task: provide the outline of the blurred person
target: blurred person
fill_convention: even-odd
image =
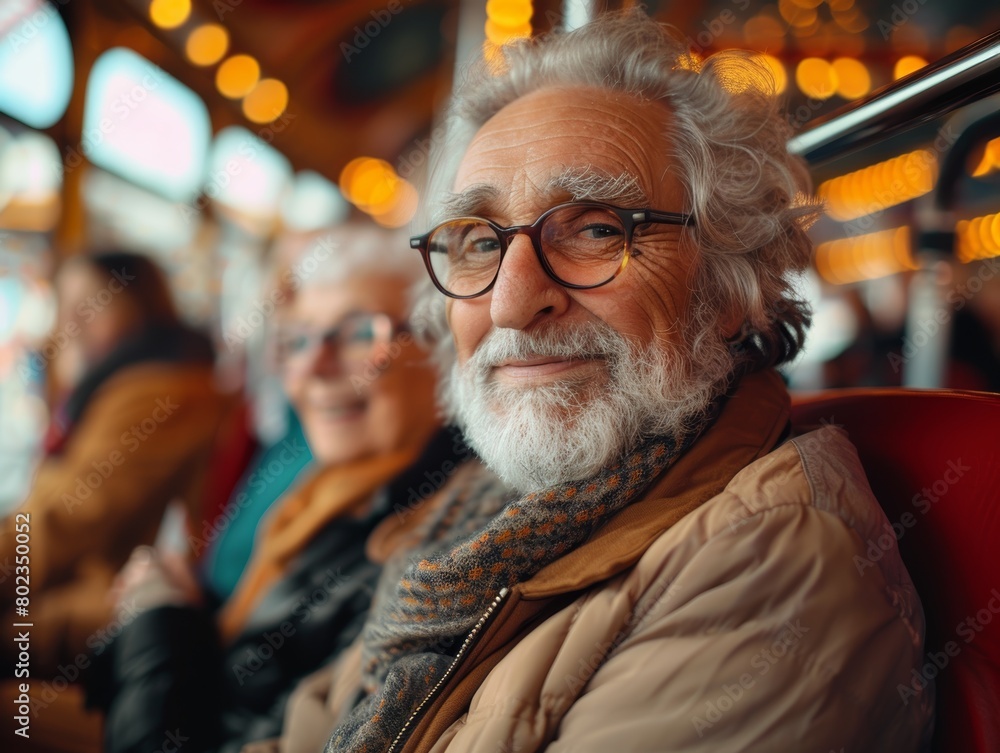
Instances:
[[[106,596],[114,577],[136,546],[153,543],[169,502],[179,498],[197,515],[202,481],[214,437],[230,403],[213,384],[213,349],[208,338],[179,321],[164,274],[150,258],[126,251],[114,250],[70,258],[55,279],[59,305],[58,328],[52,339],[64,349],[65,396],[56,408],[45,441],[45,453],[27,500],[0,522],[0,561],[8,574],[25,574],[25,580],[5,577],[0,589],[6,634],[13,622],[31,622],[31,677],[52,677],[65,664],[71,665],[102,641],[102,632],[112,615]],[[9,639],[3,643],[4,671],[12,671],[16,650]],[[19,602],[15,586],[27,585],[28,595]]]
[[[359,632],[381,567],[366,556],[366,540],[381,523],[387,532],[382,538],[393,541],[398,522],[408,520],[419,496],[439,487],[470,452],[455,432],[440,428],[434,398],[436,371],[427,351],[415,342],[405,324],[409,306],[408,288],[422,273],[419,262],[397,235],[358,223],[331,232],[333,256],[281,297],[279,348],[284,389],[300,420],[315,463],[270,510],[258,528],[250,560],[231,597],[218,606],[209,604],[184,563],[142,549],[121,573],[119,606],[141,611],[113,643],[90,680],[92,700],[106,711],[105,750],[115,753],[137,753],[161,748],[164,730],[181,730],[187,751],[237,751],[245,743],[279,734],[286,698],[301,678],[337,655]]]
[[[951,388],[981,390],[1000,392],[1000,258],[992,258],[963,265],[956,265],[956,283],[945,299],[953,315],[951,326],[950,361],[946,376],[946,386]]]
[[[786,150],[789,127],[765,87],[727,85],[766,74],[734,52],[692,65],[686,44],[637,11],[604,16],[575,31],[504,46],[502,61],[473,70],[456,93],[429,195],[433,217],[425,234],[412,238],[441,294],[436,302],[452,333],[440,350],[450,376],[442,395],[484,465],[464,465],[441,495],[416,550],[386,567],[361,637],[327,673],[312,677],[289,708],[288,735],[270,747],[295,753],[303,726],[332,729],[326,752],[501,751],[916,751],[929,737],[933,696],[928,681],[913,682],[923,662],[922,608],[853,446],[836,426],[789,438],[789,396],[774,366],[792,359],[803,345],[810,314],[788,278],[808,265],[812,248],[805,231],[820,209],[808,196],[807,167]],[[880,535],[893,544],[871,561],[865,551]]]

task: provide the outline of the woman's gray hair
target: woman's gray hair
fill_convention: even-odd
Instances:
[[[682,235],[682,244],[698,257],[692,302],[690,340],[697,367],[713,371],[756,370],[791,360],[801,350],[810,320],[809,306],[793,290],[790,277],[808,266],[813,247],[805,231],[819,214],[819,204],[809,198],[810,182],[805,162],[786,151],[791,129],[781,113],[769,72],[745,53],[729,50],[697,63],[677,32],[657,23],[638,10],[605,15],[575,31],[553,34],[502,47],[503,61],[473,65],[454,94],[445,125],[445,138],[436,151],[430,174],[423,220],[429,225],[439,212],[434,202],[451,191],[458,166],[475,133],[502,108],[521,97],[547,87],[591,86],[629,94],[647,101],[662,101],[671,112],[666,140],[686,190],[687,210],[697,223]],[[737,313],[743,319],[739,334],[728,342],[722,328]],[[422,311],[427,319],[441,316],[443,301],[423,303]]]

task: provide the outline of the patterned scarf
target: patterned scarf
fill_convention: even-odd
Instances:
[[[571,483],[521,497],[511,494],[492,474],[482,473],[454,492],[433,520],[423,547],[409,559],[400,578],[382,577],[381,588],[363,632],[364,647],[363,682],[366,695],[334,732],[326,748],[327,753],[357,752],[380,753],[387,750],[412,714],[448,668],[461,643],[502,589],[524,581],[586,540],[596,528],[637,498],[686,449],[711,421],[707,419],[681,441],[663,437],[651,439],[616,465],[583,482]]]

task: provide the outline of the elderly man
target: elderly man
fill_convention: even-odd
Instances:
[[[446,404],[487,466],[463,466],[434,505],[417,552],[385,575],[359,645],[334,668],[326,706],[336,724],[327,751],[830,751],[916,751],[926,737],[932,698],[909,687],[921,659],[923,620],[920,604],[894,547],[869,567],[856,567],[869,542],[889,529],[845,434],[832,426],[789,440],[789,397],[774,367],[801,349],[809,314],[788,279],[808,264],[811,248],[804,229],[818,209],[805,195],[806,169],[784,149],[788,130],[771,98],[746,82],[747,70],[725,57],[693,67],[683,45],[641,14],[628,13],[506,51],[502,72],[481,70],[458,91],[451,115],[447,156],[433,176],[434,228],[411,242],[423,255],[453,336]]]

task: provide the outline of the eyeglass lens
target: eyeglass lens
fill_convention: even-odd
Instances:
[[[566,206],[558,209],[545,217],[538,229],[542,254],[551,272],[560,282],[581,286],[596,286],[612,278],[620,267],[626,248],[626,230],[620,218],[610,210],[589,206]],[[484,221],[475,219],[460,219],[440,225],[428,239],[428,254],[435,277],[444,288],[457,295],[471,295],[482,291],[491,283],[500,266],[501,240],[494,228]]]

